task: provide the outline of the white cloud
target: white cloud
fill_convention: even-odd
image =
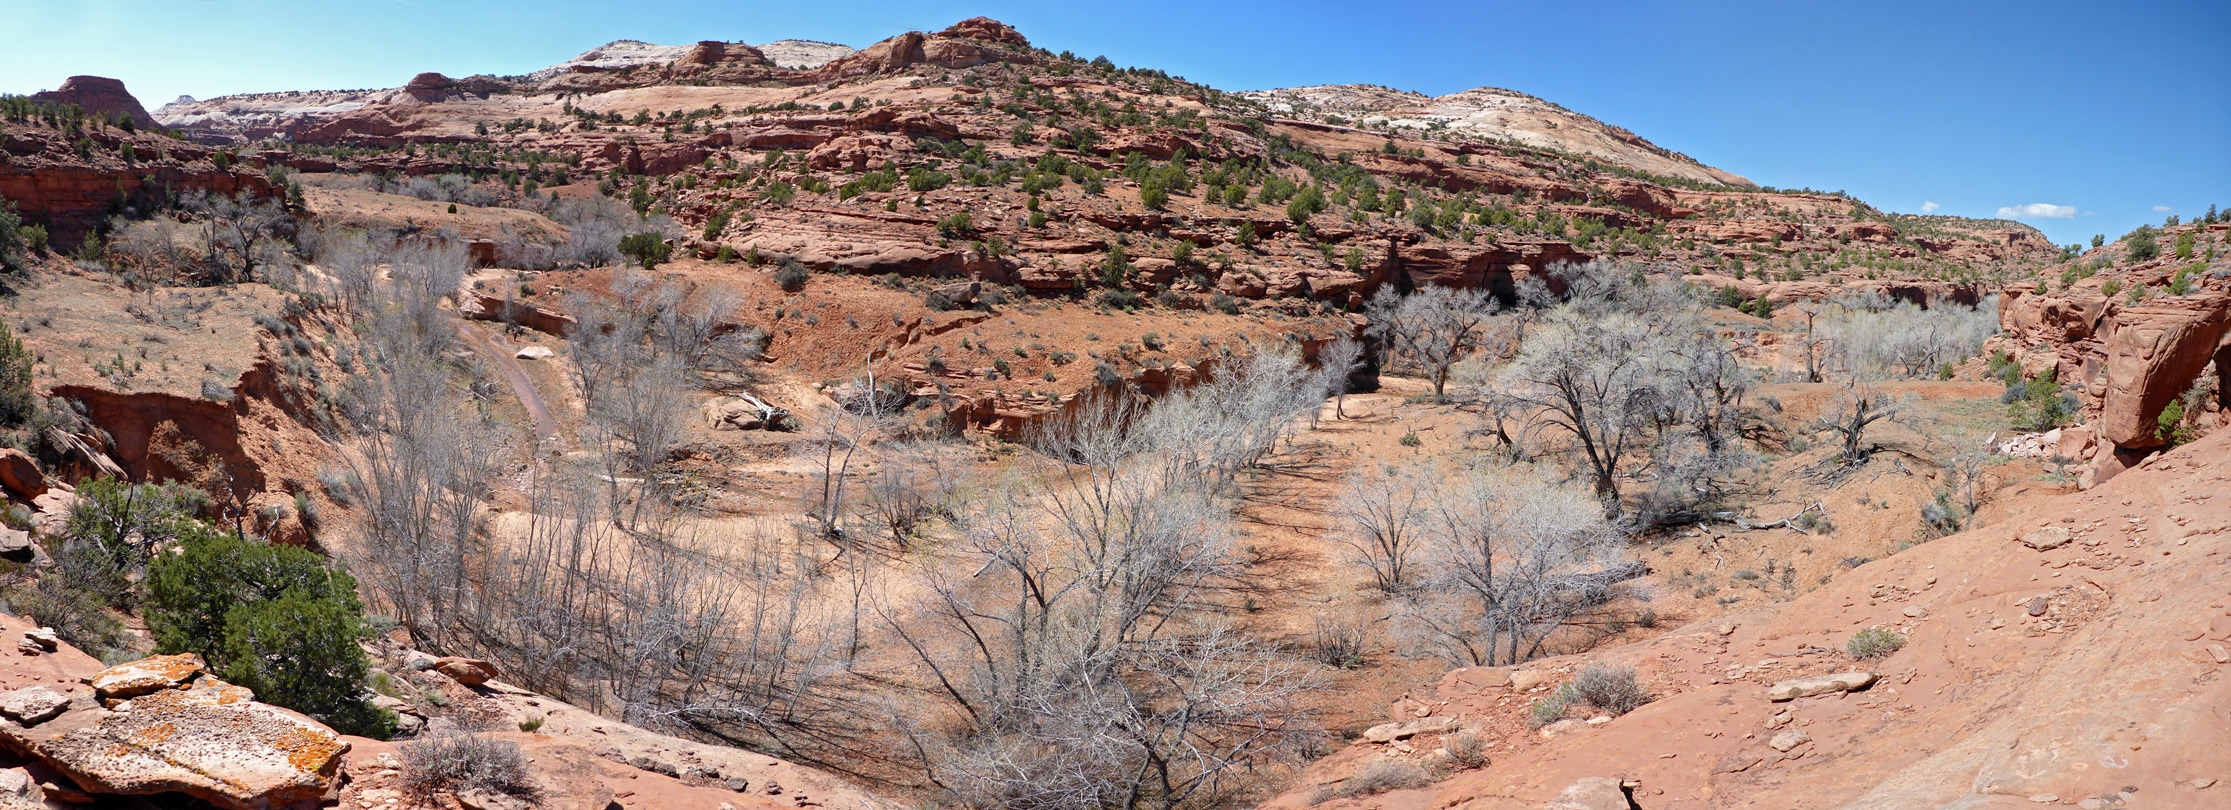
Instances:
[[[2004,219],[2033,218],[2062,219],[2076,217],[2077,211],[2076,207],[2041,203],[2032,203],[2014,207],[2002,207],[1997,210],[1997,217]]]
[[[2169,213],[2176,210],[2172,207],[2164,205],[2156,205],[2151,207],[2153,211],[2161,213]]]
[[[1931,213],[1939,209],[1940,205],[1932,201],[1925,201],[1921,207],[1922,213]]]

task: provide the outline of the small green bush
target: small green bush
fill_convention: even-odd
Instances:
[[[1857,632],[1847,641],[1846,652],[1854,659],[1865,661],[1877,660],[1893,654],[1904,646],[1906,639],[1896,632],[1880,628],[1866,628]]]

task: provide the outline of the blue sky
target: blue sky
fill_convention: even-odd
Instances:
[[[2231,3],[1733,2],[1682,3],[1494,2],[1101,3],[810,0],[779,3],[670,0],[7,0],[14,37],[0,56],[0,91],[23,93],[54,87],[68,74],[120,77],[151,108],[183,93],[203,98],[237,92],[398,86],[417,72],[515,74],[551,64],[615,38],[654,41],[817,39],[861,46],[905,30],[935,29],[977,14],[1008,21],[1041,46],[1160,69],[1229,90],[1354,81],[1440,94],[1488,84],[1528,92],[1618,125],[1713,165],[1775,186],[1844,189],[1885,210],[1990,217],[2007,208],[2063,244],[2231,203]]]

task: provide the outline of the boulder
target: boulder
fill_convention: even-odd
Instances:
[[[0,560],[21,563],[31,563],[37,558],[37,546],[33,543],[30,533],[26,531],[4,528],[0,528]]]
[[[1561,792],[1557,798],[1543,805],[1543,810],[1629,810],[1632,805],[1626,789],[1621,780],[1607,777],[1585,777],[1575,781]]]
[[[948,302],[957,307],[967,307],[973,305],[981,291],[982,286],[981,282],[970,281],[943,285],[933,288],[930,294],[942,297]]]
[[[162,690],[180,688],[206,671],[206,663],[194,652],[172,655],[159,655],[111,667],[86,679],[102,700],[128,699]]]
[[[1769,691],[1769,699],[1778,702],[1817,695],[1859,690],[1872,685],[1878,677],[1875,673],[1861,672],[1849,672],[1803,678],[1776,683]]]
[[[2106,387],[2095,424],[2102,439],[2124,448],[2150,448],[2166,443],[2157,433],[2156,417],[2168,403],[2182,394],[2215,357],[2231,328],[2231,303],[2219,295],[2172,300],[2161,305],[2138,307],[2115,313],[2113,330],[2106,342]]]
[[[28,727],[37,725],[62,713],[70,702],[69,697],[46,686],[31,686],[0,693],[0,715]]]
[[[1790,730],[1779,733],[1769,740],[1768,746],[1777,751],[1786,753],[1811,741],[1810,734],[1801,730]]]
[[[436,660],[432,668],[436,671],[448,676],[460,683],[469,686],[477,686],[497,677],[498,671],[493,663],[483,660],[450,656],[446,656]]]
[[[540,360],[549,358],[554,356],[554,351],[547,347],[536,345],[528,345],[516,351],[514,356],[518,359]]]
[[[1383,724],[1369,728],[1363,734],[1363,738],[1369,741],[1381,743],[1404,739],[1423,733],[1436,733],[1454,728],[1458,723],[1457,718],[1444,716],[1425,718],[1409,722]]]
[[[1553,680],[1557,677],[1557,673],[1545,670],[1515,670],[1508,673],[1508,683],[1513,690],[1523,692]]]
[[[122,702],[114,711],[99,707],[88,692],[75,693],[61,715],[32,728],[0,721],[0,745],[50,765],[90,794],[142,795],[181,792],[230,810],[269,810],[320,797],[333,787],[341,755],[349,747],[330,729],[297,713],[238,697],[231,689],[163,689]]]
[[[23,451],[11,448],[0,449],[0,487],[27,500],[33,500],[46,493],[49,487],[35,460]]]
[[[2065,545],[2071,540],[2072,534],[2068,528],[2057,526],[2045,526],[2028,530],[2021,535],[2020,541],[2031,548],[2038,550],[2051,550]]]

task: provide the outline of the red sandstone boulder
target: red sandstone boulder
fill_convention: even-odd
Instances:
[[[33,500],[46,493],[49,487],[35,460],[21,450],[6,448],[0,450],[0,486],[26,500]]]
[[[2231,334],[2231,299],[2221,295],[2202,298],[2174,299],[2156,305],[2117,311],[2106,349],[2106,388],[2095,425],[2103,439],[2125,448],[2148,448],[2163,445],[2155,420],[2164,407],[2190,387],[2203,369],[2228,348],[2224,340]]]

